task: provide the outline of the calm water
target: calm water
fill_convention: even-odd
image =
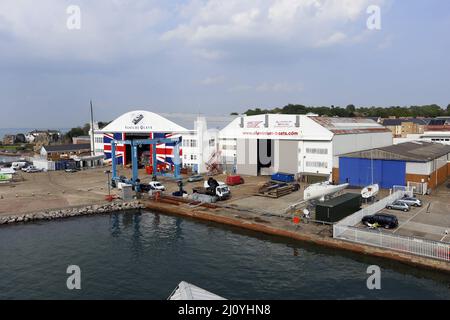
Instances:
[[[182,279],[230,299],[314,299],[407,298],[450,299],[450,278],[437,273],[419,271],[415,269],[383,261],[296,243],[286,242],[278,238],[267,237],[252,233],[147,212],[140,214],[132,214],[75,218],[64,220],[23,225],[0,227],[0,299],[38,298],[135,299],[165,299]],[[366,267],[377,263],[382,269],[382,290],[376,292],[366,289]],[[79,265],[82,273],[82,291],[70,291],[66,289],[66,267],[73,264]]]

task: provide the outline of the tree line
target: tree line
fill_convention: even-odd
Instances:
[[[376,117],[387,118],[391,116],[399,117],[423,117],[432,118],[440,116],[450,116],[450,103],[445,109],[436,104],[417,106],[402,106],[380,107],[357,107],[352,104],[343,107],[331,105],[331,107],[325,106],[307,106],[299,104],[288,104],[287,106],[270,109],[263,109],[259,108],[249,109],[243,113],[249,116],[251,115],[268,114],[298,114],[302,115],[310,113],[318,114],[319,116],[342,117]],[[233,115],[238,115],[237,111],[230,114]]]
[[[90,123],[87,123],[82,126],[75,127],[70,129],[64,136],[64,140],[67,142],[71,142],[73,137],[88,136],[90,132]],[[99,126],[100,130],[101,129],[107,126],[110,122],[98,122]]]

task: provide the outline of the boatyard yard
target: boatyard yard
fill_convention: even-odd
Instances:
[[[174,179],[161,177],[157,179],[167,188],[158,198],[143,193],[138,199],[144,208],[158,212],[228,225],[317,244],[338,249],[348,250],[390,259],[413,265],[450,272],[450,267],[448,262],[427,258],[375,247],[333,239],[333,229],[331,224],[316,223],[311,219],[304,219],[299,210],[287,210],[293,204],[302,203],[304,189],[308,186],[304,183],[300,183],[300,189],[280,198],[264,197],[258,194],[258,190],[270,179],[262,176],[243,176],[246,183],[230,187],[232,198],[217,203],[205,204],[183,198],[170,196],[180,188]],[[75,207],[107,204],[106,198],[108,194],[107,175],[104,171],[109,167],[104,167],[71,173],[61,171],[34,173],[18,173],[13,183],[0,185],[0,217],[15,216],[28,213]],[[420,208],[415,208],[406,213],[395,213],[399,220],[399,227],[385,232],[401,235],[444,242],[448,241],[445,231],[450,228],[450,215],[448,199],[449,190],[443,186],[432,195],[421,197],[425,204]],[[185,175],[183,190],[191,193],[192,188],[203,185],[203,181],[188,183]],[[141,183],[151,182],[151,177],[140,169]],[[117,198],[114,203],[120,203],[121,191],[112,188],[112,194]],[[125,168],[119,168],[119,175],[130,175],[132,170]],[[220,181],[225,181],[227,175],[218,175],[213,177]],[[344,192],[359,193],[360,189],[348,189]],[[388,195],[388,191],[382,190],[380,197]],[[394,213],[385,208],[382,212]],[[298,221],[293,220],[298,215]],[[300,210],[305,208],[304,204]]]

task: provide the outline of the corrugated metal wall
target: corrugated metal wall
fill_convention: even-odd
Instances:
[[[364,187],[376,182],[383,188],[387,189],[392,188],[393,185],[405,185],[406,181],[406,163],[403,161],[377,160],[354,158],[346,158],[344,157],[339,159],[339,183],[350,183],[351,186],[360,187]],[[373,181],[372,178],[372,167],[373,169]]]

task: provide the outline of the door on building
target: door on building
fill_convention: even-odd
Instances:
[[[395,185],[405,185],[406,177],[406,163],[403,161],[377,160],[354,158],[344,158],[339,159],[339,183],[348,183],[352,186],[359,187],[364,187],[373,184],[379,184],[381,188],[388,189]]]
[[[269,139],[258,139],[257,142],[257,174],[260,175],[262,174],[264,169],[272,167],[274,162],[273,160],[274,141]]]

